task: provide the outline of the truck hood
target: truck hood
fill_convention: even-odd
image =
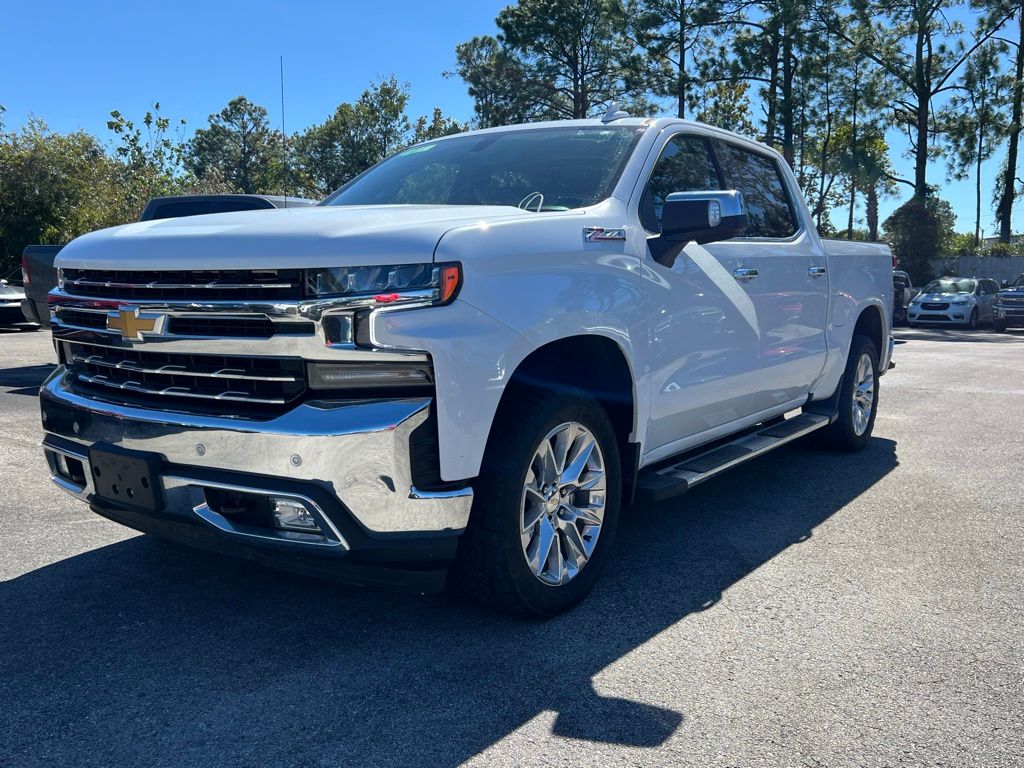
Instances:
[[[154,269],[177,270],[320,267],[425,262],[433,259],[434,250],[441,237],[450,229],[518,218],[530,218],[539,215],[508,206],[321,206],[302,208],[235,212],[140,222],[92,232],[76,239],[61,250],[55,261],[57,267],[103,269]]]

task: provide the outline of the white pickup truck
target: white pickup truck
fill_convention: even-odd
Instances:
[[[612,111],[602,119],[543,123],[471,132],[414,146],[367,170],[317,207],[221,214],[131,224],[82,236],[59,253],[60,285],[50,296],[54,340],[61,364],[40,389],[45,452],[54,482],[111,520],[211,549],[353,582],[427,591],[440,589],[449,576],[502,608],[547,616],[565,610],[589,592],[609,556],[621,512],[638,499],[662,500],[810,432],[842,450],[862,448],[871,434],[878,403],[878,379],[891,363],[892,260],[885,246],[819,239],[790,170],[774,150],[724,131],[676,119],[638,119]]]

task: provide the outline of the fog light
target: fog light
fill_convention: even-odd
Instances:
[[[293,499],[272,497],[271,502],[272,515],[275,526],[281,529],[308,532],[320,532],[320,528],[312,514],[302,502]]]

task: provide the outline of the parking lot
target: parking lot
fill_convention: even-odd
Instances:
[[[897,368],[884,377],[875,435],[867,451],[854,455],[822,454],[806,443],[784,448],[668,503],[634,510],[624,518],[615,558],[589,600],[565,616],[546,622],[517,622],[447,598],[362,592],[178,547],[106,522],[51,486],[42,454],[35,391],[53,364],[49,333],[0,331],[0,693],[0,765],[306,765],[432,765],[918,766],[1010,766],[1024,763],[1024,429],[1024,333],[898,330]]]

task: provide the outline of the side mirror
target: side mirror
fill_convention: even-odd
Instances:
[[[1002,288],[1006,288],[1010,287],[1010,281],[1007,279],[1005,279],[1001,281],[1001,286]]]
[[[661,220],[662,230],[660,236],[651,241],[652,252],[656,261],[666,266],[671,266],[684,246],[691,241],[701,244],[729,239],[741,235],[746,230],[748,221],[742,194],[735,190],[722,191],[700,191],[672,193],[667,197],[663,206]]]

